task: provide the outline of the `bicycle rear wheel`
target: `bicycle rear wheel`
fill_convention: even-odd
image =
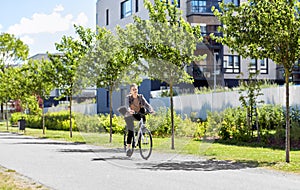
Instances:
[[[142,130],[142,133],[140,137],[139,138],[139,143],[138,141],[140,152],[141,157],[146,160],[151,156],[152,150],[152,145],[153,145],[151,132],[146,128],[144,127],[140,130]]]

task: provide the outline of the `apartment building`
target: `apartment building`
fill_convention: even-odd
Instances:
[[[207,59],[199,62],[195,62],[186,70],[195,78],[194,86],[198,87],[203,86],[209,86],[218,85],[231,87],[239,85],[239,79],[236,78],[242,74],[244,74],[242,78],[247,79],[248,77],[248,67],[250,64],[250,72],[260,71],[258,78],[261,79],[265,79],[279,83],[283,83],[283,72],[282,68],[275,64],[272,60],[268,59],[259,60],[247,58],[243,58],[237,54],[231,53],[229,48],[210,39],[209,36],[210,33],[215,33],[215,35],[220,35],[217,30],[217,29],[221,24],[211,11],[211,6],[219,7],[219,4],[222,0],[179,0],[178,8],[182,10],[184,18],[192,25],[200,25],[203,38],[204,38],[203,43],[198,45],[197,52],[199,54],[207,54]],[[136,15],[144,19],[148,18],[147,10],[144,7],[143,0],[98,0],[97,2],[96,21],[98,26],[107,28],[113,30],[117,25],[124,26],[129,23],[133,22],[133,15]],[[238,6],[247,0],[224,0],[227,3],[231,2]]]

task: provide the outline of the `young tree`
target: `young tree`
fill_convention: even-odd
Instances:
[[[42,59],[44,60],[29,60],[27,64],[24,65],[22,69],[26,77],[26,88],[31,95],[35,96],[35,98],[48,99],[51,91],[55,88],[55,86],[53,82],[53,78],[55,78],[54,65],[52,65],[52,62]],[[45,134],[45,127],[44,106],[44,101],[42,101],[42,120],[43,134]]]
[[[258,79],[259,71],[251,72],[250,71],[250,64],[248,68],[249,74],[248,80],[245,80],[241,79],[240,87],[239,92],[240,95],[239,100],[244,108],[246,109],[247,115],[246,114],[247,120],[247,124],[248,128],[246,130],[247,135],[250,136],[250,131],[252,131],[252,137],[253,135],[253,126],[255,122],[255,127],[257,130],[258,141],[260,141],[260,127],[258,124],[258,115],[257,108],[260,103],[263,103],[263,100],[259,101],[258,98],[261,94],[262,96],[261,89],[262,81]],[[239,77],[240,78],[244,77],[243,76],[243,72]],[[254,123],[253,116],[256,116],[255,121]]]
[[[17,81],[19,77],[17,76],[19,72],[15,71],[19,68],[11,67],[9,67],[5,69],[5,72],[0,72],[0,87],[1,103],[6,105],[6,109],[8,106],[8,102],[11,100],[17,100],[16,92],[22,89],[19,88],[19,81]],[[8,110],[7,108],[5,115],[6,117],[6,121],[7,129],[8,131]]]
[[[228,46],[233,50],[237,52],[244,57],[248,57],[260,59],[269,58],[273,60],[274,62],[283,66],[285,73],[284,73],[286,89],[286,143],[285,147],[286,151],[286,162],[290,162],[290,130],[289,97],[289,78],[294,64],[300,57],[300,27],[299,2],[296,0],[248,0],[246,3],[242,3],[240,7],[236,7],[232,4],[227,4],[221,3],[220,6],[221,11],[216,10],[215,8],[214,13],[220,20],[223,25],[219,30],[223,33],[223,37],[216,39],[221,43]]]
[[[126,27],[127,31],[127,46],[133,49],[134,53],[138,56],[144,59],[147,63],[143,65],[149,77],[153,79],[158,79],[167,83],[170,89],[171,120],[172,126],[172,139],[171,148],[175,150],[174,135],[174,120],[173,97],[173,86],[181,82],[192,83],[192,78],[185,72],[185,67],[194,61],[202,59],[202,56],[195,56],[194,53],[196,49],[197,43],[202,42],[202,39],[199,27],[192,27],[182,16],[182,12],[177,7],[177,1],[175,0],[173,5],[168,1],[155,0],[153,5],[149,0],[144,1],[145,6],[149,13],[149,20],[143,20],[138,17],[134,17],[134,23]]]
[[[89,50],[92,41],[92,31],[89,29],[85,30],[82,26],[74,26],[77,34],[79,35],[79,39],[76,39],[70,36],[63,36],[63,37],[60,43],[56,43],[56,48],[61,54],[47,54],[55,66],[56,74],[55,82],[57,87],[59,87],[62,91],[61,97],[69,97],[70,124],[70,137],[72,137],[72,99],[73,95],[77,93],[76,91],[75,84],[77,80],[76,77],[76,73],[78,66],[82,59],[86,54]]]
[[[87,54],[86,58],[82,61],[78,70],[78,74],[82,84],[85,86],[95,86],[104,88],[108,88],[109,94],[110,125],[110,137],[109,142],[112,142],[112,93],[120,87],[120,85],[135,81],[138,81],[139,75],[134,73],[139,70],[133,64],[136,59],[134,55],[129,48],[123,47],[121,38],[126,38],[126,36],[122,36],[122,29],[118,27],[116,30],[116,35],[104,28],[98,28],[97,33],[93,36],[95,39],[94,41],[95,43],[92,47],[91,51]]]
[[[16,38],[13,34],[5,33],[1,33],[0,36],[0,72],[5,73],[5,70],[12,65],[16,65],[28,58],[29,49],[27,45],[23,43],[20,39]],[[1,100],[1,107],[2,119],[3,117],[3,103],[9,101],[8,97],[3,97],[2,95]]]

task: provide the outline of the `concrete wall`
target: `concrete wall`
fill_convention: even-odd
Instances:
[[[208,94],[194,95],[178,96],[174,97],[174,108],[177,114],[190,116],[194,112],[196,113],[196,117],[206,119],[208,111],[221,111],[229,107],[237,107],[241,105],[239,101],[240,94],[236,91],[231,92],[224,92]],[[265,104],[281,105],[285,108],[285,87],[283,86],[281,87],[277,87],[273,88],[263,89],[262,90],[263,95],[259,97],[259,100],[263,100]],[[300,106],[300,96],[299,98],[300,90],[300,86],[290,86],[290,106]],[[156,99],[150,99],[150,104],[153,105],[154,109],[158,110],[160,106],[170,107],[170,98],[158,98]]]
[[[76,104],[72,106],[72,111],[75,112],[82,113],[88,115],[93,115],[97,114],[97,109],[96,104]],[[44,108],[44,113],[51,112],[58,112],[64,110],[68,110],[68,106],[66,105],[67,106],[62,106],[52,107]]]
[[[231,92],[222,92],[209,94],[193,95],[178,96],[174,97],[174,108],[177,114],[185,115],[189,116],[193,113],[196,113],[196,117],[206,119],[208,111],[221,111],[229,107],[237,107],[241,105],[239,101],[240,94],[236,91]],[[259,100],[263,100],[265,104],[281,105],[285,108],[285,86],[280,86],[282,87],[278,87],[263,89],[262,90],[263,95],[259,97]],[[97,114],[97,104],[77,104],[72,107],[72,111],[92,115]],[[290,86],[290,106],[300,106],[300,86]],[[161,107],[170,107],[170,98],[150,98],[150,103],[156,111]],[[116,110],[122,105],[121,101],[118,97],[122,91],[117,91],[119,92],[114,92],[114,96],[113,109],[114,113],[118,114]],[[67,106],[63,107],[58,107],[44,108],[45,112],[57,112],[63,110],[67,110]],[[108,113],[108,107],[106,112],[103,110],[99,113]],[[105,108],[106,103],[103,101],[103,105]],[[127,95],[127,91],[122,93]]]

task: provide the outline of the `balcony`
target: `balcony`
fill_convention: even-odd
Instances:
[[[219,6],[220,0],[200,1],[202,0],[190,0],[188,1],[187,2],[187,16],[196,15],[213,15],[213,13],[211,9],[213,6],[217,8],[215,9],[219,9]]]

